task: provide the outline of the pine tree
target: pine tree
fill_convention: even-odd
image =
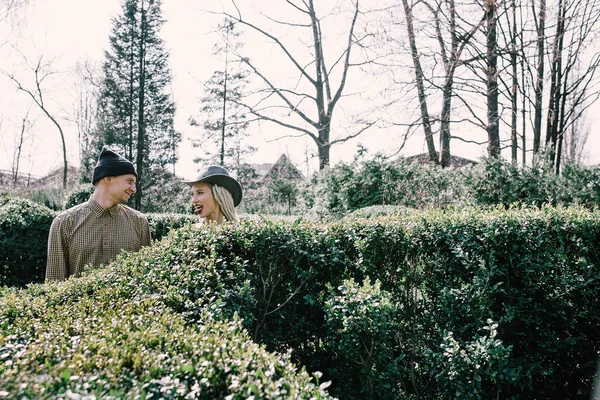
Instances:
[[[232,21],[226,19],[219,29],[222,35],[221,40],[214,48],[214,54],[222,58],[223,70],[216,70],[205,84],[204,96],[200,99],[201,105],[198,118],[190,118],[190,125],[202,128],[199,137],[191,140],[193,146],[202,150],[203,154],[194,159],[194,163],[219,164],[238,172],[244,170],[244,158],[256,150],[245,141],[248,135],[246,130],[249,124],[247,117],[239,103],[243,95],[249,73],[243,68],[241,63],[232,61],[232,56],[242,45],[238,40],[240,33],[235,30],[236,26]]]
[[[164,22],[161,17],[161,0],[123,0],[122,5],[123,14],[114,19],[109,48],[105,53],[105,59],[103,67],[103,79],[99,102],[99,118],[95,134],[96,151],[100,151],[102,145],[108,145],[120,152],[136,165],[138,177],[137,182],[137,192],[134,198],[134,208],[143,209],[143,195],[147,189],[160,183],[161,178],[169,165],[174,165],[177,160],[177,147],[181,140],[181,134],[175,131],[173,122],[175,106],[170,94],[171,75],[168,66],[168,55],[158,34]]]

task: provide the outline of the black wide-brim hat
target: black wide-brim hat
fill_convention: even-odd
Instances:
[[[241,185],[239,183],[235,178],[231,177],[227,169],[216,165],[212,165],[200,172],[196,179],[183,182],[191,186],[196,183],[204,182],[205,183],[215,184],[225,188],[231,193],[235,208],[239,205],[242,199],[243,194]]]

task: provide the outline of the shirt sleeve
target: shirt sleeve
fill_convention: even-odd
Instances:
[[[68,278],[69,265],[68,258],[68,244],[64,239],[62,232],[64,227],[64,220],[59,216],[53,220],[49,233],[47,257],[46,276],[45,275],[46,282],[53,281],[64,280]]]
[[[140,218],[141,232],[141,245],[144,246],[150,246],[151,244],[151,236],[149,224],[146,216],[142,215]]]

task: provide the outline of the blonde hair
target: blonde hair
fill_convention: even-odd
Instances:
[[[211,187],[213,195],[215,199],[219,205],[222,212],[225,217],[228,221],[235,222],[239,222],[239,218],[235,209],[232,194],[227,189],[221,186],[212,183]]]

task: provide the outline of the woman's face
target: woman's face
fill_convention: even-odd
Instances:
[[[203,218],[210,222],[220,222],[222,219],[222,215],[220,208],[213,195],[211,185],[203,182],[193,183],[191,188],[192,196],[192,204],[193,204],[195,213],[202,219]]]

